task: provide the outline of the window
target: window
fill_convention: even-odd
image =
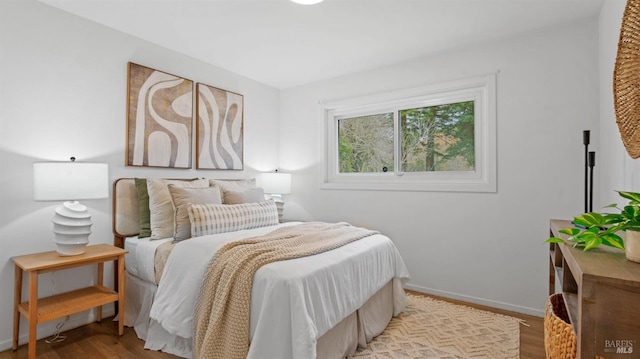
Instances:
[[[386,172],[393,169],[394,161],[393,155],[394,143],[394,113],[382,113],[373,115],[346,118],[338,120],[338,139],[339,173]]]
[[[323,188],[356,189],[496,192],[496,163],[495,74],[482,77],[339,102],[327,103],[324,110],[327,125],[326,172]]]

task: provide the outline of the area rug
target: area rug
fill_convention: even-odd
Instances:
[[[383,333],[377,337],[365,349],[359,349],[353,357],[370,359],[387,358],[439,358],[443,359],[464,358],[510,359],[519,357],[519,331],[520,319],[476,309],[431,298],[408,294],[410,304],[405,312],[393,319]]]

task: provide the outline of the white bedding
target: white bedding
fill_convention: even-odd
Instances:
[[[252,295],[250,331],[251,345],[248,358],[316,358],[316,340],[345,317],[359,308],[375,293],[393,279],[394,305],[394,316],[405,309],[407,303],[402,284],[408,280],[408,272],[396,248],[386,236],[378,234],[354,242],[335,250],[309,257],[273,263],[263,267],[255,274]],[[163,350],[185,357],[191,357],[190,347],[193,327],[193,313],[196,295],[208,264],[215,251],[226,242],[267,233],[280,226],[294,225],[298,223],[287,223],[274,226],[194,238],[176,244],[167,262],[150,313],[151,323],[145,347],[158,350]],[[137,244],[136,254],[151,250],[154,243]],[[137,265],[137,273],[153,271],[153,262],[143,265]],[[180,345],[167,344],[169,340]]]
[[[125,256],[125,267],[128,272],[141,279],[155,284],[155,265],[154,263],[155,253],[158,247],[162,244],[173,241],[173,238],[162,239],[158,240],[150,240],[150,238],[140,238],[136,237],[127,237],[125,241],[125,249],[129,251]]]

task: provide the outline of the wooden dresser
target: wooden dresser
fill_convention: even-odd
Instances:
[[[562,292],[577,339],[578,358],[584,359],[617,358],[631,359],[640,357],[640,263],[628,261],[621,250],[603,246],[586,252],[566,244],[550,244],[549,294]],[[572,226],[571,222],[564,220],[550,220],[551,236],[566,238],[557,231]],[[560,288],[555,288],[557,282]]]

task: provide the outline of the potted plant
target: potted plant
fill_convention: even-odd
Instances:
[[[554,237],[549,238],[545,243],[571,243],[575,247],[582,247],[586,251],[604,245],[620,249],[625,251],[627,259],[636,262],[640,262],[640,193],[621,191],[616,191],[622,197],[630,201],[624,208],[620,208],[615,204],[608,205],[604,208],[615,208],[619,210],[619,213],[598,213],[594,212],[584,213],[574,218],[573,222],[577,227],[565,228],[558,231],[569,236],[566,240],[560,238]],[[618,233],[625,230],[626,244]]]

